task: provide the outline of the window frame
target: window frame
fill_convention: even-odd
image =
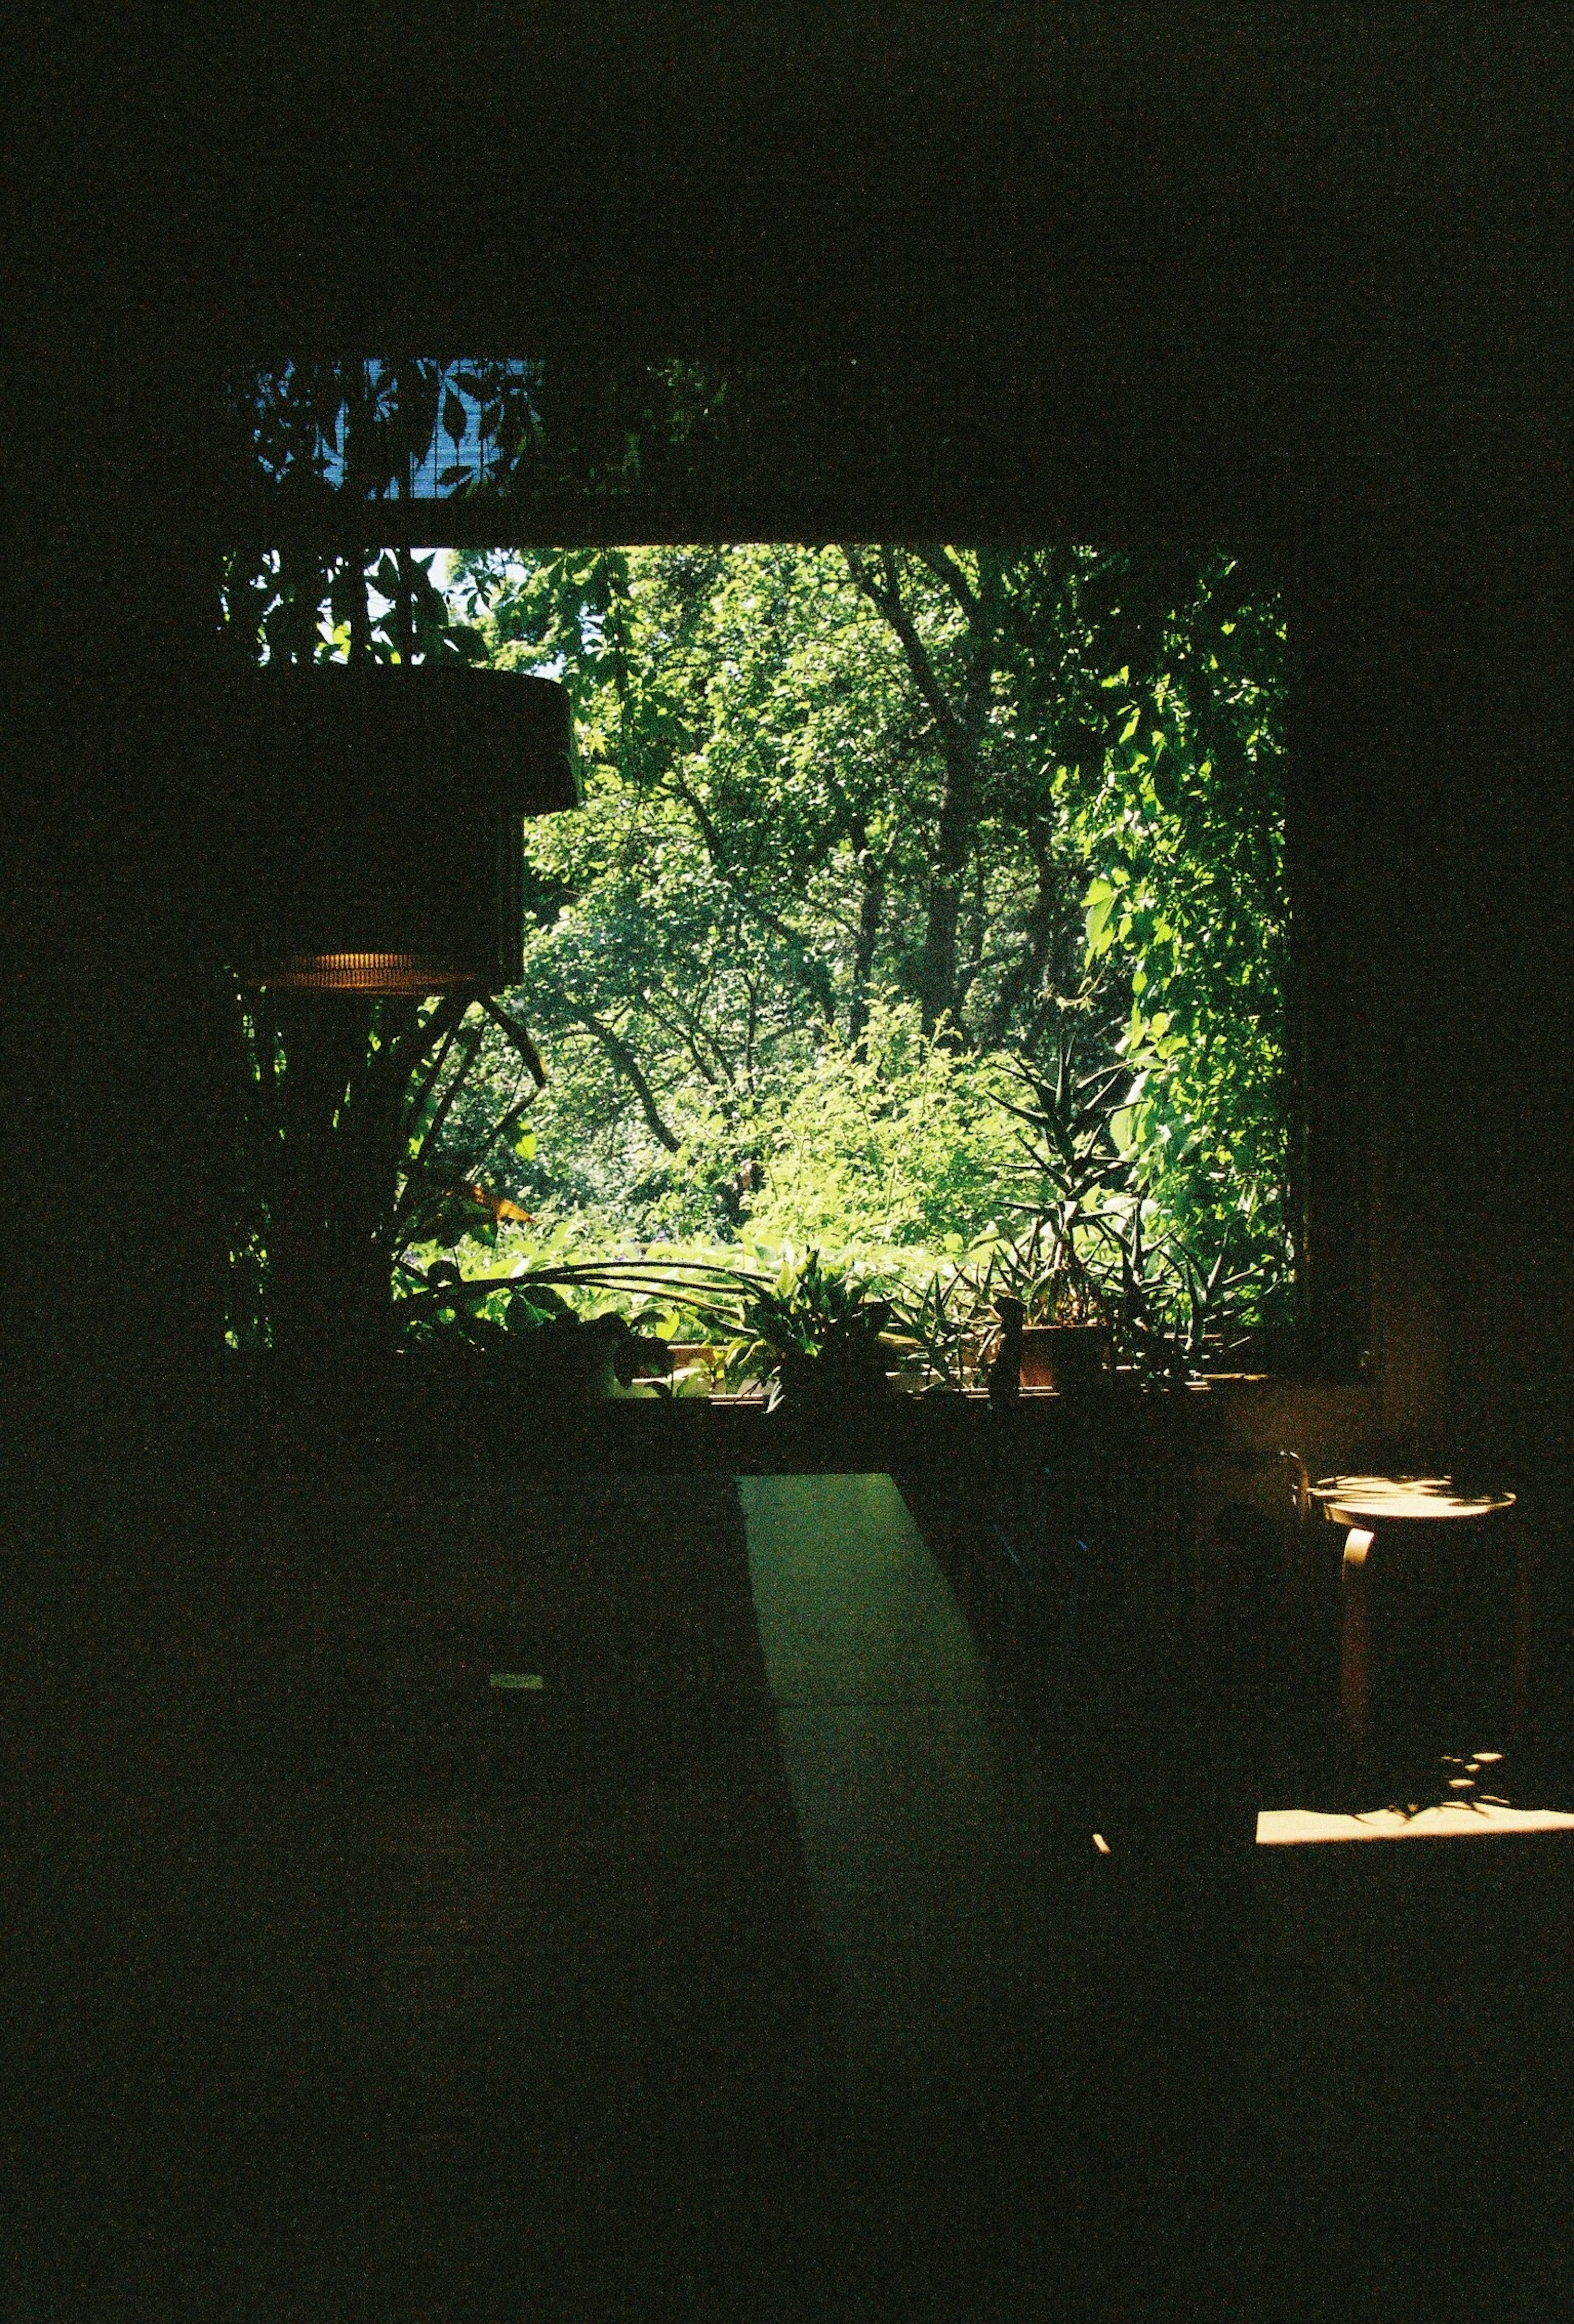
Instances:
[[[1286,875],[1291,913],[1287,1061],[1297,1323],[1264,1360],[1273,1376],[1334,1386],[1369,1382],[1375,1375],[1369,1220],[1371,1173],[1362,1043],[1355,1021],[1348,835],[1354,827],[1360,735],[1350,709],[1345,591],[1323,558],[1259,535],[1232,548],[1284,596],[1288,637],[1284,789]],[[585,497],[522,495],[518,501],[414,497],[337,505],[320,499],[291,506],[254,492],[215,532],[212,570],[236,549],[296,548],[329,557],[382,549],[454,549],[539,544],[559,549],[884,537],[985,540],[1004,547],[1056,538],[1096,539],[1109,545],[1216,549],[1226,526],[1134,526],[1069,512],[1057,522],[979,523],[977,511],[908,503],[899,523],[890,507],[804,503],[803,521],[790,525],[781,497],[751,504],[735,493],[720,504],[628,503],[608,509],[606,524],[588,524]]]

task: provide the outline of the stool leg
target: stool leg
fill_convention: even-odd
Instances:
[[[1367,1560],[1375,1537],[1371,1531],[1353,1526],[1347,1535],[1341,1570],[1341,1707],[1347,1731],[1358,1751],[1364,1753],[1369,1741],[1370,1711],[1370,1644]]]
[[[1533,1639],[1534,1582],[1530,1550],[1522,1541],[1516,1559],[1513,1664],[1512,1738],[1516,1746],[1524,1743],[1531,1711],[1530,1697]]]

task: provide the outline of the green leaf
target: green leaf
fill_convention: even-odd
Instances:
[[[445,431],[456,447],[463,440],[468,423],[468,417],[464,402],[450,388],[445,394],[443,409],[443,424]]]

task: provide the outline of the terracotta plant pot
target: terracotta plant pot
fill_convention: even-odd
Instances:
[[[706,1397],[718,1386],[722,1351],[709,1343],[672,1342],[670,1348],[673,1374],[673,1395],[681,1397]]]
[[[1031,1326],[1023,1330],[1021,1379],[1023,1387],[1048,1387],[1069,1395],[1093,1387],[1110,1371],[1113,1359],[1112,1333],[1105,1324],[1061,1326]]]

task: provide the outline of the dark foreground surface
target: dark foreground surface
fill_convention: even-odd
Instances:
[[[1149,1826],[1103,1858],[1054,1821],[1056,1736],[1020,1721],[886,1480],[716,1480],[641,1479],[551,1493],[502,1478],[415,1486],[259,1472],[172,1532],[152,1502],[124,1508],[118,1556],[69,1623],[36,1591],[7,1704],[16,1813],[9,1846],[4,2319],[1553,2319],[1573,2298],[1568,2122],[1574,1856],[1557,1836],[1234,1851]]]

